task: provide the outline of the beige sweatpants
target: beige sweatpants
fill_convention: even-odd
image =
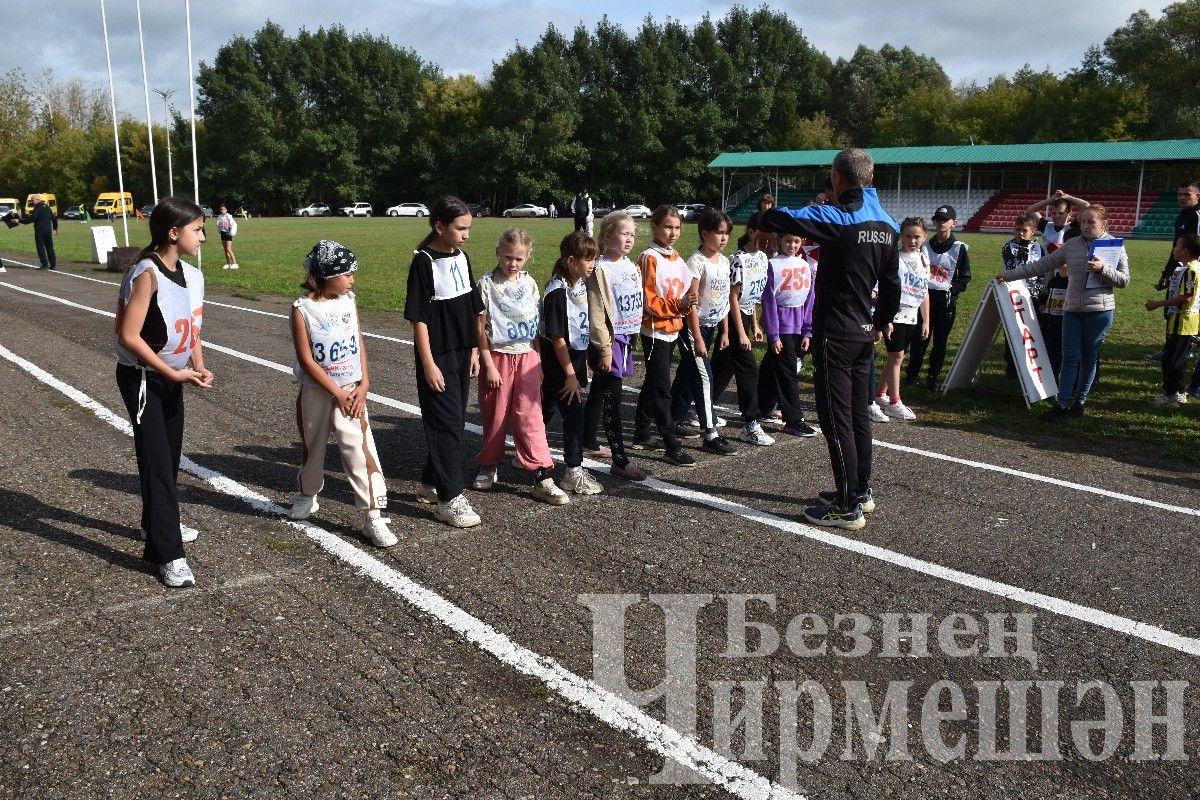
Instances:
[[[332,396],[319,386],[302,386],[297,402],[297,420],[303,443],[302,463],[298,478],[300,493],[313,497],[321,492],[324,481],[324,460],[329,437],[332,432],[339,446],[343,468],[350,482],[358,509],[366,510],[383,509],[387,504],[387,492],[365,406],[359,419],[350,419],[343,414]]]

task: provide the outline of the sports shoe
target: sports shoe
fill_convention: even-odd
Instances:
[[[693,409],[687,413],[686,418],[680,422],[699,427],[699,420],[697,412]]]
[[[1175,395],[1176,399],[1180,405],[1186,404],[1189,402],[1188,398],[1188,394],[1185,392],[1180,392]]]
[[[910,421],[915,420],[916,416],[902,401],[894,403],[890,403],[882,410],[886,416],[906,421]]]
[[[7,269],[1,264],[0,265],[0,273],[6,273]]]
[[[1050,421],[1056,421],[1066,419],[1071,415],[1068,409],[1062,407],[1056,402],[1054,402],[1051,408],[1043,415],[1043,419]]]
[[[806,520],[817,525],[828,527],[837,527],[849,530],[857,530],[863,528],[866,524],[866,519],[861,505],[857,504],[850,510],[846,510],[834,504],[807,507],[803,515]]]
[[[816,437],[818,431],[805,421],[801,420],[793,424],[785,425],[782,431],[784,434],[804,438]]]
[[[777,410],[762,416],[757,420],[761,424],[770,424],[772,425],[781,426],[785,424],[781,411]]]
[[[686,439],[695,439],[701,436],[700,432],[689,424],[681,423],[676,423],[672,430],[676,437]]]
[[[737,452],[724,437],[719,436],[709,439],[705,439],[700,448],[705,452],[720,455],[732,455]]]
[[[294,520],[301,520],[306,519],[319,509],[319,505],[316,495],[308,496],[301,493],[298,493],[293,496],[293,501],[292,506],[288,513],[288,518]]]
[[[696,462],[695,459],[681,449],[666,452],[666,459],[677,466],[684,467],[694,467]]]
[[[579,472],[565,475],[558,483],[559,487],[565,492],[583,495],[601,494],[604,488],[584,469],[580,469]]]
[[[871,422],[876,423],[888,423],[889,419],[880,406],[873,402],[868,405],[868,415]]]
[[[171,588],[179,588],[195,586],[195,578],[187,563],[186,558],[178,558],[159,566],[159,574],[164,585]]]
[[[664,445],[660,439],[651,435],[641,436],[635,435],[630,445],[631,449],[650,451],[664,450]]]
[[[940,382],[938,378],[931,377],[927,380],[926,385],[926,389],[931,392],[937,392],[939,389]]]
[[[225,270],[227,270],[231,268],[231,265],[227,263],[225,264],[223,264],[222,268]]]
[[[377,517],[367,517],[363,526],[363,535],[376,546],[383,548],[390,547],[398,543],[398,539],[388,527],[390,520],[381,516]]]
[[[1161,351],[1143,356],[1143,361],[1150,363],[1161,363],[1163,356],[1163,351],[1159,350]]]
[[[630,462],[623,467],[613,464],[610,468],[610,473],[615,476],[619,477],[632,481],[643,481],[648,477],[646,472]]]
[[[476,490],[485,491],[493,487],[498,482],[498,466],[483,467],[473,481],[472,488]]]
[[[599,460],[604,459],[610,459],[613,455],[610,447],[603,445],[601,445],[596,448],[583,447],[583,455],[586,457]]]
[[[863,513],[867,514],[871,513],[875,510],[876,506],[873,496],[872,490],[869,488],[855,497],[855,502],[861,505]],[[834,490],[827,490],[818,492],[818,499],[823,503],[827,505],[835,505],[838,500],[838,492]]]
[[[765,433],[759,425],[752,428],[743,428],[739,433],[737,438],[740,441],[755,445],[764,446],[769,446],[775,444],[775,439]]]
[[[422,483],[418,488],[415,499],[419,503],[429,505],[438,505],[439,501],[437,495],[436,487]]]
[[[1161,408],[1178,408],[1180,404],[1176,394],[1167,394],[1165,395],[1152,397],[1149,401],[1150,405]]]
[[[481,518],[474,510],[463,493],[444,503],[438,503],[434,511],[435,518],[457,528],[467,528],[476,526],[481,523]]]
[[[714,427],[719,428],[726,427],[728,424],[726,420],[721,417],[714,414]]]
[[[230,264],[228,268],[232,270],[236,270],[241,268],[240,267],[238,263],[234,262],[235,263]]]
[[[532,494],[533,498],[550,505],[559,506],[567,504],[570,502],[569,496],[556,486],[552,477],[546,477],[535,483],[532,490]]]
[[[1070,417],[1075,418],[1080,418],[1085,416],[1085,408],[1084,404],[1076,400],[1069,408],[1067,412]]]
[[[199,531],[195,528],[187,526],[181,524],[180,528],[181,532],[181,541],[184,543],[188,543],[196,541],[199,535]]]
[[[886,407],[891,402],[886,394],[881,394],[874,397],[873,404],[874,404],[881,408]]]

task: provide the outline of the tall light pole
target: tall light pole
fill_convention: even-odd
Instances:
[[[143,75],[143,82],[146,118],[148,133],[149,156],[152,191],[155,206],[159,201],[154,150],[149,95],[147,71],[146,66],[140,5],[140,0],[136,0],[136,5],[141,63]]]
[[[100,6],[102,21],[103,36],[105,44],[107,65],[110,93],[110,106],[112,115],[117,172],[118,176],[119,204],[122,211],[122,221],[125,245],[129,245],[127,214],[125,207],[125,199],[121,158],[119,145],[118,122],[115,101],[115,93],[111,63],[111,56],[106,18],[105,0],[100,0]]]
[[[171,121],[169,101],[175,90],[170,90],[156,89],[152,90],[163,99],[166,122],[165,126],[166,132],[166,138],[169,184],[169,191],[168,196],[174,196],[172,164],[170,142],[170,123]]]

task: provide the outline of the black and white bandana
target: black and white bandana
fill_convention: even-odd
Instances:
[[[352,251],[336,241],[323,239],[318,242],[306,257],[305,262],[306,270],[320,279],[325,280],[356,271],[358,267],[356,258]]]

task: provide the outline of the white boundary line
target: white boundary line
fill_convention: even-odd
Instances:
[[[1160,627],[1059,598],[957,570],[854,539],[832,533],[822,528],[801,523],[705,493],[700,493],[657,479],[647,479],[641,486],[763,524],[830,546],[861,555],[897,567],[1038,608],[1096,626],[1167,647],[1192,656],[1200,656],[1200,639],[1184,636]],[[291,367],[206,341],[205,348],[291,375]],[[417,406],[370,392],[367,397],[374,402],[420,417],[422,412]],[[481,427],[468,422],[465,429],[477,434],[483,433]],[[585,464],[594,469],[602,469],[605,464],[585,459]],[[109,312],[90,309],[99,313],[115,316]],[[79,305],[59,299],[64,303],[74,306]]]
[[[1003,466],[991,464],[874,439],[873,444],[882,448],[942,461],[1051,485],[1174,513],[1200,517],[1200,509],[1175,505],[1142,497]],[[73,307],[113,317],[115,314],[5,282],[0,282],[2,286]],[[206,301],[206,304],[286,319],[284,315],[239,306]],[[363,333],[368,337],[411,345],[411,341],[379,334]],[[65,275],[112,285],[108,282],[86,276],[61,273]],[[637,391],[627,386],[625,391]]]
[[[448,628],[513,669],[540,682],[571,703],[581,707],[612,728],[641,740],[649,749],[690,769],[744,800],[805,800],[802,796],[721,755],[650,716],[632,704],[590,680],[573,673],[552,658],[531,651],[433,591],[423,587],[395,569],[331,533],[309,522],[286,520],[286,510],[260,494],[218,472],[205,468],[183,455],[180,468],[225,494],[238,498],[261,513],[272,516],[300,531],[330,554],[403,599],[419,611]],[[0,355],[43,383],[55,389],[112,426],[132,437],[130,423],[87,395],[1,345]]]

